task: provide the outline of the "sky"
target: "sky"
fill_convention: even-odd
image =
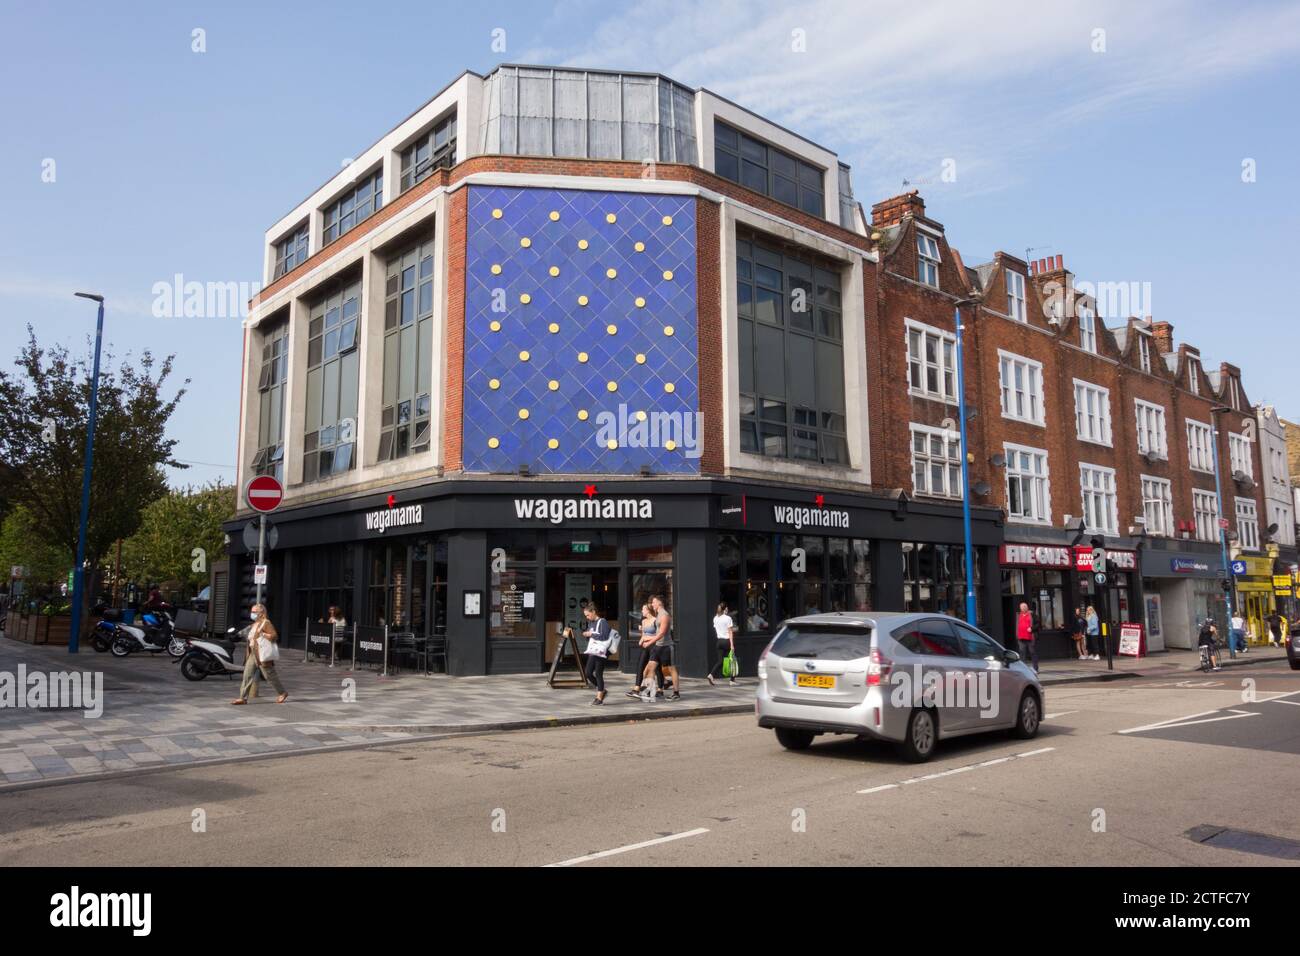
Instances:
[[[863,206],[915,187],[970,266],[1002,250],[1035,259],[1060,254],[1078,281],[1134,283],[1134,310],[1174,324],[1176,339],[1199,347],[1210,369],[1223,359],[1242,367],[1248,396],[1300,421],[1295,371],[1300,351],[1293,283],[1300,218],[1300,113],[1300,4],[1263,2],[930,0],[904,5],[848,0],[788,2],[560,0],[556,3],[343,3],[149,2],[39,4],[0,0],[0,363],[15,356],[30,323],[41,341],[89,349],[95,306],[71,294],[90,290],[107,296],[106,341],[118,357],[173,353],[188,390],[169,428],[189,469],[170,473],[173,485],[233,481],[240,378],[240,316],[154,318],[156,282],[260,283],[264,230],[466,68],[485,73],[501,61],[660,72],[691,87],[706,87],[840,154]]]

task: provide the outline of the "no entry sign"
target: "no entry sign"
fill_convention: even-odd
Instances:
[[[249,481],[245,490],[245,499],[248,505],[256,511],[263,513],[270,513],[277,509],[283,499],[283,489],[279,481],[271,476],[258,476]]]

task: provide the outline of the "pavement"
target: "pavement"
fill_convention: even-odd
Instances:
[[[1238,867],[1300,865],[1300,817],[1292,811],[1300,781],[1300,672],[1251,654],[1250,662],[1204,676],[1179,673],[1059,686],[1048,692],[1046,722],[1033,741],[992,733],[943,741],[931,763],[910,765],[886,745],[842,737],[822,737],[806,751],[788,752],[748,714],[390,741],[352,750],[204,766],[0,794],[0,866],[307,865],[811,866],[1088,865],[1114,871],[1084,901],[1060,899],[1071,927],[1120,912],[1120,892],[1150,888],[1150,874],[1128,876],[1118,870],[1133,866],[1225,866],[1203,889],[1237,890],[1230,873]],[[1220,916],[1239,911],[1200,905],[1196,915]]]
[[[371,670],[352,670],[299,660],[289,651],[278,667],[291,699],[279,706],[270,691],[241,708],[229,705],[238,690],[238,680],[212,677],[200,682],[185,681],[166,654],[119,659],[87,650],[71,661],[66,648],[35,646],[0,637],[0,672],[16,673],[20,664],[31,672],[100,671],[104,676],[103,715],[88,718],[79,710],[0,708],[0,792],[82,779],[101,778],[193,765],[355,748],[442,736],[591,724],[750,713],[756,680],[743,678],[736,687],[685,679],[681,700],[649,703],[623,696],[632,683],[625,674],[607,674],[608,697],[604,706],[592,706],[593,690],[578,688],[549,688],[544,675],[461,677],[404,673],[384,677]],[[1144,660],[1118,658],[1113,672],[1103,662],[1057,661],[1043,663],[1041,678],[1048,685],[1180,674],[1196,668],[1197,653],[1173,650]],[[1231,664],[1255,664],[1286,655],[1280,650],[1258,647]]]

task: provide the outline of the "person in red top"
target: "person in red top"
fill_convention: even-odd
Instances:
[[[1031,661],[1036,673],[1039,669],[1036,647],[1033,616],[1026,602],[1021,602],[1016,622],[1016,634],[1021,658],[1027,662]]]

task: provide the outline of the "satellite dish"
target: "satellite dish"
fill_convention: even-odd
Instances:
[[[980,496],[986,496],[991,492],[991,487],[989,483],[984,481],[978,481],[973,487],[973,491]]]
[[[1001,468],[1006,466],[1006,456],[1002,453],[995,453],[990,459],[990,464],[995,467]]]

